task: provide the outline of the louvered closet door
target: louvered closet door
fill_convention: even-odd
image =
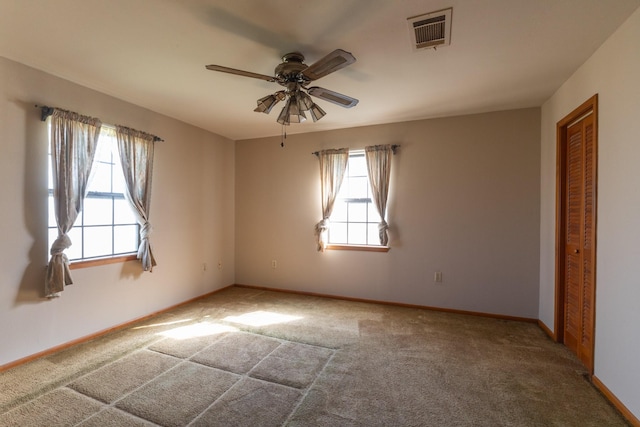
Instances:
[[[594,272],[594,188],[594,170],[593,117],[590,115],[569,127],[567,131],[566,195],[565,278],[564,342],[582,361],[587,367],[592,366],[593,358],[594,301]]]

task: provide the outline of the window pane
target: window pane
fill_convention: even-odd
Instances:
[[[82,229],[78,227],[74,227],[69,231],[68,235],[71,240],[72,244],[65,252],[69,260],[82,259]]]
[[[84,227],[84,258],[111,255],[112,255],[112,226],[102,226],[100,227]]]
[[[95,163],[95,161],[91,172],[92,176],[90,182],[89,181],[88,191],[93,192],[102,192],[107,193],[111,192],[111,165],[107,163]]]
[[[51,158],[51,154],[49,154],[48,159],[48,189],[52,190],[53,189],[53,185],[52,170],[51,163],[52,159]]]
[[[136,224],[137,222],[136,218],[132,210],[128,201],[124,199],[114,199],[114,224]]]
[[[333,211],[331,217],[331,221],[347,221],[347,203],[343,200],[338,200],[335,202]]]
[[[87,197],[84,202],[84,225],[108,225],[112,224],[112,198],[95,198]]]
[[[339,199],[343,199],[348,197],[349,189],[348,191],[349,185],[348,181],[349,181],[348,177],[345,176],[345,177],[341,186],[338,193],[337,198]]]
[[[367,228],[366,224],[362,223],[350,223],[349,228],[348,243],[353,244],[366,244],[367,234]]]
[[[368,221],[371,222],[379,222],[380,218],[380,216],[375,205],[372,200],[372,202],[368,204]]]
[[[118,254],[123,253],[137,252],[138,248],[137,237],[137,225],[127,225],[125,226],[114,226],[114,253]]]
[[[102,131],[100,134],[95,156],[94,159],[94,163],[100,162],[105,163],[112,163],[112,156],[113,138],[107,137]]]
[[[121,164],[118,160],[113,166],[113,193],[125,194],[126,190],[126,186],[124,177]]]
[[[366,161],[364,155],[358,155],[356,156],[350,156],[349,161],[349,176],[368,176],[367,172]]]
[[[53,197],[52,195],[49,195],[48,200],[48,227],[55,227],[57,226],[55,218],[54,204]]]
[[[380,244],[380,240],[378,230],[378,224],[376,223],[370,223],[367,225],[368,231],[368,244],[373,245],[378,245]]]
[[[82,227],[83,221],[83,212],[81,211],[78,215],[75,222],[74,223],[73,227]]]
[[[368,198],[367,190],[368,182],[368,177],[358,177],[356,178],[349,178],[349,193],[348,197],[353,198]]]
[[[329,242],[336,244],[344,244],[348,243],[347,236],[347,223],[331,223],[329,233]]]
[[[366,203],[356,203],[352,202],[348,204],[348,208],[349,222],[366,222]]]

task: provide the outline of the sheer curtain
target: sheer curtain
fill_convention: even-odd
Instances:
[[[51,257],[47,267],[47,274],[45,280],[45,296],[50,297],[57,297],[65,286],[73,283],[70,275],[68,258],[64,252],[72,243],[68,233],[82,209],[88,181],[96,150],[101,124],[100,120],[55,108],[51,118],[51,165],[53,185],[53,197],[55,217],[59,234],[50,249]]]
[[[121,126],[116,126],[116,134],[119,152],[127,189],[126,195],[140,225],[140,242],[137,257],[141,262],[144,271],[151,271],[157,264],[152,252],[149,239],[152,229],[149,220],[153,165],[154,145],[155,136],[146,133]]]
[[[390,177],[391,163],[393,151],[391,145],[378,145],[374,146],[365,147],[365,154],[371,189],[374,202],[381,219],[381,221],[378,226],[380,244],[384,246],[388,245],[388,225],[385,219]]]
[[[316,224],[315,231],[317,238],[317,247],[318,251],[324,251],[327,244],[329,221],[335,200],[343,181],[349,156],[349,149],[336,149],[324,150],[317,153],[320,165],[321,198],[322,204],[322,220]]]

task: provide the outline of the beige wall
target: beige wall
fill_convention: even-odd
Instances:
[[[640,8],[596,52],[542,107],[541,243],[540,309],[539,318],[552,329],[554,325],[555,187],[555,124],[592,95],[599,94],[597,245],[596,299],[595,375],[640,419],[640,365],[637,358],[640,353],[640,284],[640,166],[640,48]]]
[[[3,242],[0,249],[0,365],[139,317],[234,283],[234,145],[232,141],[16,63],[0,57],[0,199],[0,233]],[[156,144],[154,183],[151,206],[152,244],[159,266],[151,273],[142,274],[136,262],[73,270],[74,284],[64,291],[61,298],[50,300],[42,299],[45,267],[48,260],[47,235],[47,131],[34,104],[55,106],[98,117],[105,123],[126,125],[161,136],[166,141]],[[223,271],[216,269],[219,260],[223,261]],[[209,267],[205,273],[201,266],[206,262]]]
[[[289,136],[284,149],[279,147],[280,138],[238,141],[236,149],[236,283],[361,298],[534,318],[538,314],[540,155],[540,115],[538,108],[411,122]],[[319,172],[318,161],[311,153],[319,149],[345,147],[357,148],[384,143],[402,144],[393,161],[389,214],[391,251],[387,253],[344,251],[316,252],[313,227],[320,219]],[[443,283],[433,283],[434,271],[443,271]],[[271,260],[278,260],[277,269],[272,269]]]

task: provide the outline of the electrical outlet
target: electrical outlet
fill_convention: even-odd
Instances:
[[[223,269],[223,266],[222,261],[218,261],[218,269],[221,270]]]
[[[434,275],[434,282],[441,283],[443,281],[442,278],[442,272],[438,271],[436,271]]]
[[[271,263],[272,269],[276,269],[277,267],[277,260],[272,260]]]

